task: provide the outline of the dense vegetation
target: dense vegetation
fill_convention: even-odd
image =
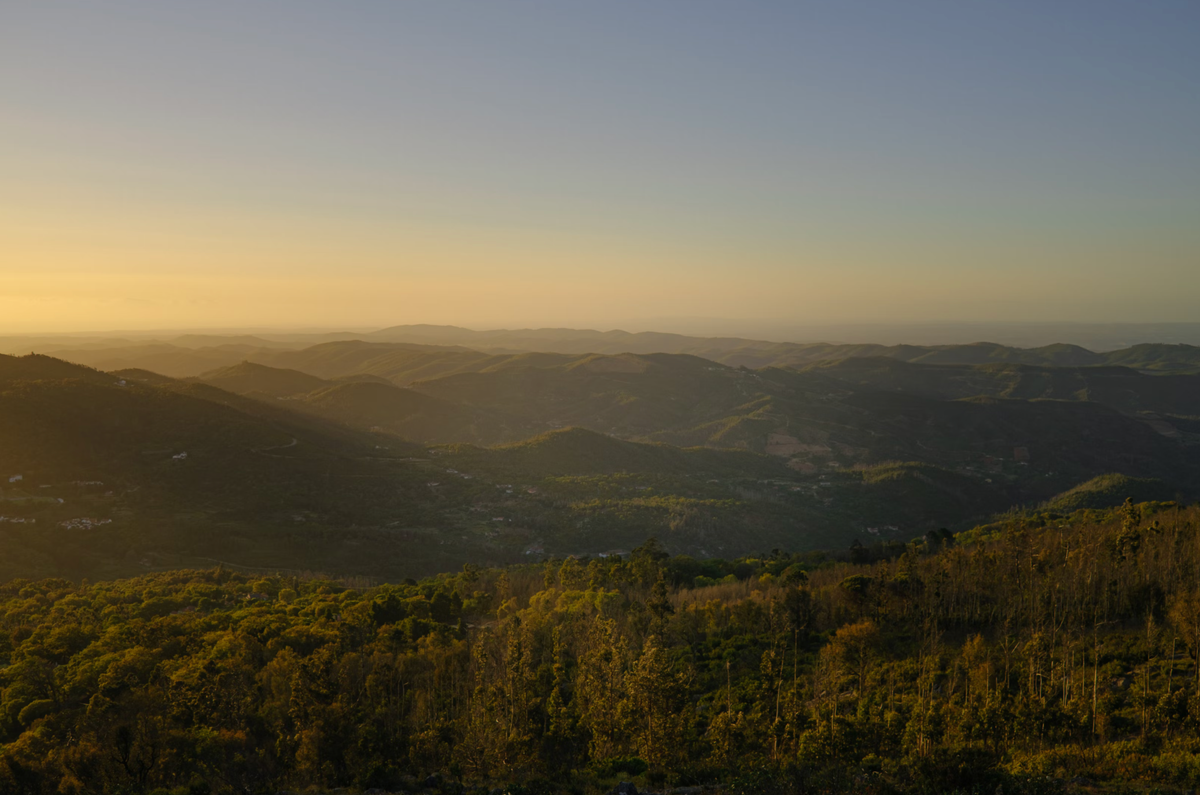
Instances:
[[[729,792],[842,791],[1051,791],[1088,782],[1135,782],[1187,789],[1200,785],[1200,512],[1167,503],[1129,504],[1119,511],[1029,515],[957,535],[933,532],[920,542],[851,548],[844,561],[787,553],[729,561],[670,557],[653,541],[624,558],[569,558],[502,570],[469,567],[457,574],[366,589],[335,581],[232,574],[221,569],[162,573],[119,582],[13,581],[0,588],[0,792],[258,792],[314,786],[355,788],[601,792],[623,778],[651,788],[721,782]]]

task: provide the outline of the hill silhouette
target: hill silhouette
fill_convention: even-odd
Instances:
[[[294,408],[338,421],[354,427],[384,431],[417,442],[439,441],[448,438],[475,440],[481,437],[480,428],[487,427],[489,436],[509,433],[504,418],[492,417],[483,412],[383,382],[349,381],[317,390],[294,403]]]
[[[1096,402],[1129,414],[1145,412],[1189,416],[1200,406],[1200,376],[1187,374],[1151,375],[1128,367],[1115,365],[1081,367],[1071,366],[1052,367],[1026,364],[994,363],[983,365],[927,365],[877,357],[865,357],[832,361],[810,366],[806,370],[850,383],[879,389],[950,399],[980,396],[1026,399],[1082,400]]]
[[[1172,501],[1177,498],[1179,492],[1160,480],[1130,477],[1118,474],[1104,474],[1091,479],[1047,501],[1040,507],[1044,510],[1067,513],[1085,509],[1104,509],[1119,506],[1127,499],[1132,499],[1135,503]]]
[[[304,394],[329,385],[325,380],[299,371],[268,367],[264,365],[244,361],[236,365],[207,372],[198,377],[204,382],[222,389],[243,394],[255,392],[274,397],[281,397]]]
[[[459,351],[447,355],[467,370],[412,383],[410,390],[390,387],[370,373],[373,383],[331,385],[288,402],[296,409],[365,430],[380,430],[422,443],[506,444],[565,427],[583,428],[622,440],[666,443],[675,447],[729,448],[780,456],[800,471],[874,465],[893,460],[917,461],[1006,483],[1014,502],[1040,501],[1116,467],[1125,474],[1185,485],[1197,470],[1195,423],[1187,418],[1200,402],[1200,375],[1148,375],[1122,366],[1050,367],[997,362],[981,365],[916,364],[878,356],[824,362],[799,370],[768,368],[756,371],[720,365],[699,357],[672,354],[571,356],[556,354],[476,355]],[[318,348],[338,362],[367,355],[395,376],[398,358],[425,368],[434,352],[392,351],[358,343],[332,343]],[[253,365],[255,372],[287,381],[290,375]],[[253,378],[240,386],[254,390]]]
[[[448,528],[421,465],[402,461],[420,450],[397,439],[368,434],[200,384],[172,381],[157,387],[34,356],[18,361],[2,361],[6,379],[0,383],[0,474],[0,558],[27,563],[0,566],[5,577],[36,573],[19,567],[38,560],[43,572],[93,576],[179,564],[202,557],[304,570],[333,564],[343,571],[385,571],[378,550],[405,545],[409,570],[447,561],[434,536],[424,540],[370,527]],[[469,543],[456,550],[452,560],[472,555]],[[51,381],[45,374],[77,376]]]
[[[98,383],[110,384],[120,380],[115,376],[101,372],[89,367],[77,365],[55,358],[38,354],[31,354],[26,356],[16,356],[0,355],[0,384],[4,384],[22,381],[32,381],[72,379]]]
[[[330,362],[382,354],[391,369],[401,354],[421,369],[447,354],[460,370],[401,388],[377,373],[340,373],[327,377],[250,362],[210,375],[243,395],[202,380],[178,380],[132,369],[109,374],[42,356],[0,358],[0,474],[22,479],[0,482],[0,550],[14,566],[75,575],[135,571],[212,559],[239,565],[399,576],[481,559],[518,560],[529,549],[562,554],[595,553],[658,535],[688,554],[744,554],[773,547],[803,549],[909,538],[940,527],[964,530],[996,513],[1058,499],[1063,506],[1123,500],[1122,490],[1193,498],[1198,464],[1187,416],[1119,410],[1085,398],[1110,395],[1134,407],[1187,408],[1191,376],[1151,376],[1120,367],[1047,368],[1001,362],[982,365],[929,365],[866,357],[804,368],[751,370],[678,354],[477,354],[336,343],[319,352]],[[1119,479],[1085,483],[1108,472]]]
[[[1053,344],[1029,348],[985,342],[939,345],[901,345],[775,342],[733,337],[702,337],[651,332],[600,331],[581,329],[539,329],[477,331],[449,326],[396,326],[371,333],[278,334],[272,335],[184,335],[155,340],[79,338],[73,347],[71,337],[7,339],[8,349],[38,351],[105,370],[141,368],[176,377],[189,377],[246,360],[328,378],[367,371],[401,383],[486,367],[487,357],[536,352],[569,356],[668,353],[694,355],[731,366],[800,368],[825,361],[864,357],[881,357],[914,363],[963,365],[997,363],[1072,367],[1118,365],[1149,372],[1200,373],[1200,347],[1151,342],[1099,353],[1077,345]],[[425,358],[406,355],[425,351]]]
[[[287,408],[363,430],[389,433],[416,442],[455,440],[472,442],[504,436],[522,438],[532,432],[529,427],[509,427],[505,418],[397,386],[382,377],[369,374],[349,375],[327,380],[295,371],[246,362],[205,374],[194,381],[276,405],[278,400],[285,400]]]

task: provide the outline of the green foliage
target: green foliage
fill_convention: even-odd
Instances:
[[[1041,510],[1063,513],[1070,513],[1077,510],[1111,508],[1120,505],[1128,498],[1136,502],[1169,501],[1176,498],[1177,491],[1161,481],[1109,473],[1095,477],[1056,496],[1042,505]]]
[[[215,792],[342,787],[411,789],[431,775],[469,787],[533,792],[606,791],[621,777],[644,788],[722,782],[726,792],[842,791],[851,786],[881,793],[1061,791],[1069,779],[1192,789],[1200,782],[1200,591],[1191,577],[1200,561],[1200,508],[1130,504],[1116,511],[1001,523],[985,538],[846,563],[774,550],[769,556],[720,561],[670,556],[652,540],[626,558],[577,559],[498,570],[475,567],[417,582],[362,589],[329,579],[234,574],[219,568],[80,585],[62,579],[0,584],[0,791],[190,791],[202,781]]]

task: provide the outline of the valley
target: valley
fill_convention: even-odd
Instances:
[[[1090,352],[967,346],[835,349],[848,357],[754,369],[687,353],[491,352],[411,342],[333,340],[306,347],[251,348],[252,339],[192,338],[193,352],[235,347],[249,358],[184,377],[189,353],[154,370],[132,366],[107,372],[42,354],[0,359],[0,540],[3,575],[111,576],[219,562],[249,570],[312,572],[386,580],[428,574],[469,563],[504,563],[629,550],[655,535],[674,552],[700,558],[751,554],[771,549],[813,550],[909,539],[943,527],[960,532],[1000,514],[1046,506],[1103,508],[1131,497],[1193,501],[1200,469],[1200,376],[1184,372],[1185,345],[1103,355],[1146,365],[1079,364]],[[121,363],[137,362],[145,347],[133,345]],[[1160,372],[1150,360],[1175,363]]]

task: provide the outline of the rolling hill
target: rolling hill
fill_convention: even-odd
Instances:
[[[369,374],[356,374],[328,380],[296,371],[243,362],[238,365],[210,372],[195,379],[185,379],[280,406],[276,401],[286,401],[286,409],[327,419],[357,429],[391,434],[415,442],[455,440],[469,442],[491,440],[499,436],[522,438],[535,431],[535,426],[512,427],[506,418],[399,387],[384,378]]]
[[[917,364],[883,358],[871,357],[832,361],[810,366],[807,370],[852,384],[890,391],[948,399],[984,396],[1031,400],[1036,399],[1087,401],[1099,403],[1129,414],[1145,413],[1190,416],[1200,410],[1200,376],[1183,374],[1152,375],[1124,366],[1048,366],[1002,363],[979,365],[939,365]]]
[[[950,345],[898,345],[772,342],[731,337],[709,338],[651,332],[600,331],[569,329],[540,329],[477,331],[448,326],[395,326],[364,336],[371,341],[463,346],[474,349],[510,352],[537,351],[568,354],[673,353],[694,355],[735,366],[762,367],[800,367],[820,361],[868,356],[931,364],[983,364],[997,362],[1050,366],[1087,366],[1112,364],[1147,370],[1200,372],[1200,347],[1182,344],[1145,343],[1100,354],[1077,345],[1053,344],[1030,349],[985,342]]]
[[[106,370],[141,368],[176,377],[188,377],[245,360],[329,378],[355,373],[374,373],[400,384],[487,367],[487,357],[536,352],[566,356],[669,353],[692,355],[732,366],[802,368],[819,362],[864,357],[880,357],[911,363],[965,365],[1001,363],[1056,367],[1122,366],[1155,373],[1200,373],[1200,347],[1183,344],[1144,343],[1099,353],[1077,345],[1055,344],[1025,348],[986,342],[946,345],[900,345],[774,342],[733,337],[700,337],[650,332],[599,331],[582,329],[471,330],[449,326],[397,326],[373,332],[270,334],[196,334],[155,339],[56,336],[0,339],[0,351],[36,351]],[[429,355],[423,358],[404,355],[422,351]]]
[[[1200,376],[1152,376],[1122,367],[1049,367],[1014,364],[931,365],[868,357],[821,363],[801,370],[733,368],[686,355],[600,355],[518,354],[475,358],[476,369],[415,382],[403,390],[379,382],[331,384],[288,400],[289,407],[366,430],[378,430],[423,443],[507,444],[558,428],[577,427],[627,440],[659,442],[678,447],[729,448],[780,456],[802,473],[877,464],[897,460],[922,462],[1007,483],[1012,501],[1043,500],[1082,481],[1115,469],[1128,476],[1158,478],[1190,489],[1197,469],[1194,422],[1185,413],[1200,405]],[[254,365],[262,379],[287,380],[295,376]],[[251,380],[240,384],[245,391],[266,393],[269,385]],[[403,352],[403,356],[429,357],[429,352]]]
[[[183,381],[131,368],[109,374],[44,356],[0,357],[0,578],[25,572],[96,576],[223,561],[230,565],[396,577],[455,567],[466,561],[511,560],[632,548],[654,534],[675,551],[699,556],[745,554],[772,548],[845,548],[851,541],[907,539],[939,527],[963,529],[1016,506],[1120,503],[1123,491],[1195,499],[1200,463],[1192,440],[1200,422],[1164,410],[1191,408],[1191,376],[1149,376],[1124,367],[1044,367],[1003,362],[980,365],[920,364],[866,357],[796,369],[731,367],[697,356],[670,354],[481,354],[463,350],[433,351],[351,341],[271,354],[324,362],[322,374],[246,361]],[[1096,403],[1095,396],[1133,409],[1151,405],[1164,411],[1153,416]],[[403,387],[391,381],[421,372],[441,374]]]
[[[294,370],[268,367],[260,364],[244,361],[236,365],[207,372],[198,377],[200,381],[222,389],[241,394],[258,393],[275,398],[304,394],[329,385],[324,379]]]
[[[0,559],[25,562],[0,571],[6,577],[44,573],[96,576],[216,559],[238,564],[381,574],[452,564],[472,555],[469,543],[447,558],[436,535],[450,526],[426,486],[425,465],[404,461],[421,450],[391,437],[367,434],[200,384],[173,382],[155,387],[42,357],[0,358],[0,487]]]
[[[682,449],[663,444],[624,441],[576,427],[545,433],[520,443],[489,448],[455,444],[431,450],[454,482],[464,477],[498,484],[482,513],[494,532],[508,532],[511,522],[535,530],[528,538],[544,553],[597,552],[617,548],[632,549],[652,534],[672,548],[703,557],[739,550],[761,550],[806,544],[806,548],[843,548],[856,539],[864,543],[908,538],[943,525],[966,527],[977,518],[1012,506],[1003,486],[985,483],[982,479],[918,463],[898,463],[804,476],[774,456],[735,450],[703,448]]]
[[[1117,474],[1105,474],[1089,480],[1058,495],[1040,506],[1042,510],[1066,513],[1087,509],[1103,509],[1118,506],[1127,499],[1132,499],[1135,503],[1175,501],[1179,496],[1179,492],[1158,479],[1132,478]]]

